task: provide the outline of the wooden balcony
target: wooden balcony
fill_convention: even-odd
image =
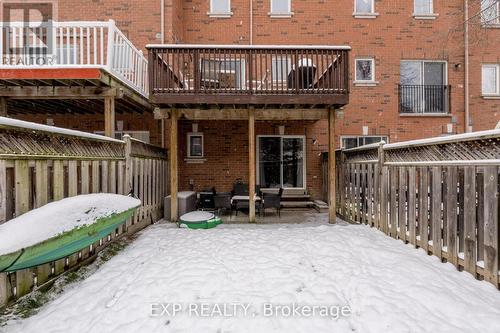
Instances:
[[[214,106],[223,107],[228,105],[233,107],[258,106],[273,108],[300,107],[306,108],[325,107],[337,107],[347,104],[349,99],[349,46],[284,46],[202,45],[177,45],[148,45],[149,55],[149,85],[151,102],[161,106],[184,108],[210,107]]]

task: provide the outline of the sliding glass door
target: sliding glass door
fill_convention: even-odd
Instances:
[[[305,188],[305,138],[297,136],[258,136],[258,181],[261,187],[268,188]]]

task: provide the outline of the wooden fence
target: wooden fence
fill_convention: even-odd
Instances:
[[[336,156],[337,164],[337,212],[346,220],[370,225],[393,237],[412,244],[472,274],[477,278],[486,280],[499,287],[499,211],[500,130],[392,144],[376,144],[338,152]]]
[[[142,205],[125,225],[103,239],[87,248],[66,258],[37,267],[8,274],[0,273],[0,306],[31,291],[35,287],[40,286],[61,273],[91,259],[113,239],[127,233],[133,233],[160,219],[163,211],[162,207],[166,189],[167,155],[165,150],[125,136],[124,141],[116,140],[86,133],[59,129],[0,117],[0,224],[5,222],[30,210],[40,207],[49,202],[76,195],[100,192],[126,194],[132,193],[142,201]]]

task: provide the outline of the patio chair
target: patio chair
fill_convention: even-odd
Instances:
[[[278,216],[280,217],[281,205],[281,200],[283,192],[283,188],[280,188],[277,194],[275,193],[263,193],[262,212],[265,218],[265,209],[268,208],[275,208],[277,211]]]
[[[221,211],[225,211],[223,212],[229,211],[231,216],[232,214],[232,207],[233,209],[231,202],[231,193],[217,193],[214,197],[215,210],[216,209],[218,215],[220,215]]]
[[[237,181],[238,182],[234,183],[232,193],[230,193],[234,196],[236,195],[240,195],[244,196],[249,195],[248,185],[244,183]]]

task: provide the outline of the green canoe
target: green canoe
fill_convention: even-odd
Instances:
[[[213,214],[208,212],[203,212],[197,211],[195,212],[188,213],[180,217],[180,223],[179,221],[180,226],[184,226],[190,229],[210,229],[215,227],[223,223],[221,219]]]
[[[104,217],[96,219],[93,223],[75,228],[35,244],[6,254],[0,255],[0,272],[11,272],[36,266],[64,258],[85,248],[105,237],[114,231],[128,219],[132,216],[137,206],[124,211],[120,211]]]

